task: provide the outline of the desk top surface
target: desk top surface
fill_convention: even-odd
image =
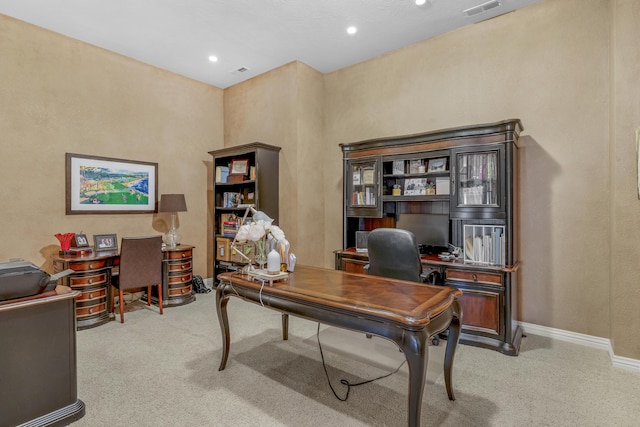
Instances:
[[[254,289],[261,289],[262,295],[272,295],[284,299],[289,299],[340,311],[380,318],[407,326],[415,327],[426,326],[433,318],[447,309],[462,292],[455,288],[444,286],[432,286],[419,283],[386,278],[307,266],[296,266],[295,273],[290,273],[288,279],[264,285],[259,281],[237,272],[222,273],[217,277],[223,282],[231,282],[233,286],[241,286]]]

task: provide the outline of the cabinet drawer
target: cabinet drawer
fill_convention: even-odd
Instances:
[[[76,310],[76,317],[81,318],[90,316],[94,316],[106,312],[106,301],[98,304],[89,306],[78,307]]]
[[[191,294],[192,290],[191,284],[187,286],[175,287],[169,287],[168,291],[169,293],[169,297]]]
[[[353,273],[366,274],[364,267],[368,264],[368,262],[359,260],[349,259],[342,258],[340,262],[340,268],[341,270],[349,273]]]
[[[190,270],[191,268],[191,260],[187,260],[189,261],[179,262],[170,262],[167,264],[167,268],[169,272],[176,272]]]
[[[169,275],[168,278],[168,282],[169,284],[186,283],[191,281],[192,277],[191,273],[187,273],[189,274],[177,275]]]
[[[75,299],[79,302],[85,302],[102,299],[106,297],[107,287],[96,289],[88,291],[81,292],[79,296]]]
[[[75,271],[82,271],[93,270],[103,268],[107,265],[107,260],[96,260],[77,262],[69,262],[69,268]]]
[[[445,272],[445,276],[446,280],[450,280],[475,283],[481,283],[502,286],[503,282],[501,274],[474,270],[460,270],[447,268]]]
[[[191,258],[192,254],[192,250],[185,250],[183,251],[168,251],[167,254],[167,259],[171,260],[178,259]]]
[[[473,331],[481,334],[497,336],[502,336],[501,317],[501,308],[502,304],[501,297],[501,293],[482,290],[470,289],[462,288],[463,295],[458,298],[463,314],[463,322],[462,320],[463,331]]]
[[[90,286],[94,286],[100,284],[106,283],[108,275],[106,271],[99,274],[82,276],[71,276],[69,279],[69,283],[72,288],[80,288]]]

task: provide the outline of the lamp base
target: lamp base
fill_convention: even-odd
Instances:
[[[176,225],[176,214],[172,212],[171,219],[171,225],[168,231],[165,235],[164,240],[165,243],[168,248],[174,248],[179,245],[180,236],[177,231]]]

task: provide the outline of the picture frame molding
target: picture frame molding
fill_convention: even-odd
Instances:
[[[157,213],[158,201],[158,163],[88,155],[73,153],[66,153],[65,172],[65,206],[67,215],[82,214],[120,214],[143,213]],[[147,175],[147,203],[139,204],[126,203],[120,204],[104,203],[87,203],[82,199],[81,176],[80,170],[84,167],[91,167],[120,170]],[[130,194],[140,190],[131,188]]]

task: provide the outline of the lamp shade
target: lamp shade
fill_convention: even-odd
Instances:
[[[186,203],[184,194],[162,194],[161,196],[159,209],[157,210],[160,212],[183,212],[187,211]]]

